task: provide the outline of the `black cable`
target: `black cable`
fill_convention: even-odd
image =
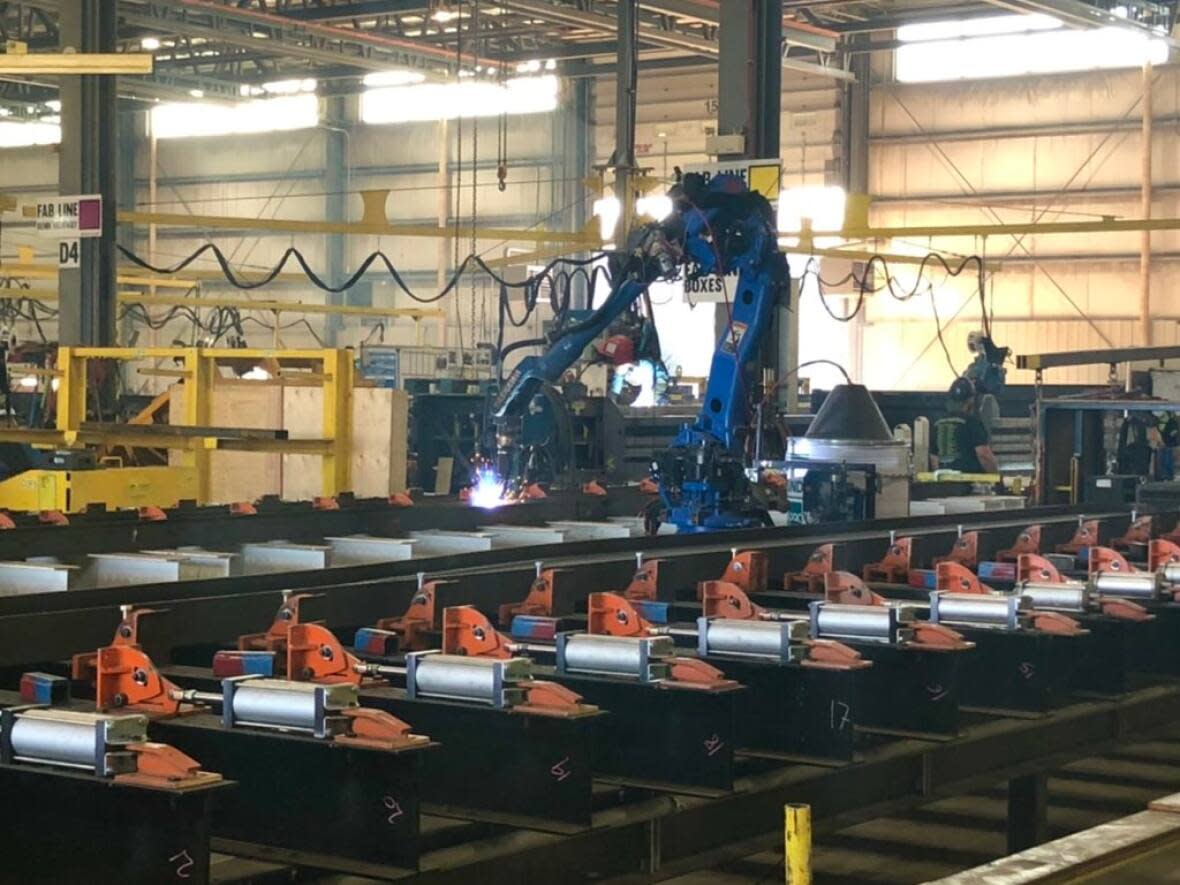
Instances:
[[[376,251],[368,255],[353,274],[337,286],[325,281],[311,268],[303,254],[296,247],[289,247],[271,269],[260,278],[253,280],[242,279],[237,275],[226,256],[216,244],[206,243],[188,256],[171,266],[156,266],[120,244],[117,248],[128,260],[142,269],[158,275],[172,275],[180,273],[207,253],[211,253],[227,281],[236,288],[244,290],[258,289],[272,283],[293,258],[310,282],[323,291],[335,294],[348,290],[357,284],[375,263],[380,262],[397,285],[409,298],[420,303],[435,303],[451,293],[472,264],[502,286],[526,290],[535,285],[537,279],[547,276],[558,266],[584,267],[614,253],[602,251],[583,259],[560,257],[552,260],[537,274],[522,281],[509,280],[497,274],[481,256],[469,254],[454,272],[443,289],[431,296],[420,296],[412,291],[384,252]]]

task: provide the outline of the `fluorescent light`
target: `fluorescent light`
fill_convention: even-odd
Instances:
[[[37,376],[29,375],[21,378],[18,383],[21,388],[28,389],[36,388],[38,383]]]
[[[145,37],[140,41],[140,45],[143,50],[151,52],[160,49],[161,43],[159,39],[155,37]]]
[[[361,97],[361,120],[369,124],[398,123],[472,117],[527,114],[548,112],[556,109],[558,98],[558,79],[552,75],[510,79],[502,83],[471,79],[469,71],[466,80],[442,84],[425,83],[409,86],[377,88],[365,91]]]
[[[261,85],[262,92],[272,95],[292,95],[296,94],[314,92],[317,87],[317,80],[310,78],[303,79],[292,79],[266,82]]]
[[[444,24],[450,22],[459,17],[459,12],[441,7],[440,7],[431,15],[431,19],[436,22]]]
[[[60,100],[49,100],[44,103],[46,107],[50,109],[55,112],[60,112],[62,106]]]
[[[1042,14],[1008,14],[1001,15],[940,21],[903,25],[897,29],[897,39],[903,42],[913,42],[1018,33],[1061,28],[1062,22],[1054,17]]]
[[[204,97],[204,93],[203,90],[198,89],[190,89],[188,94],[192,97],[196,99],[200,99]]]
[[[246,372],[242,374],[241,378],[245,380],[250,380],[265,381],[270,380],[271,376],[267,370],[259,366],[255,366]]]
[[[1018,32],[904,43],[895,53],[896,76],[900,82],[927,82],[945,80],[976,79],[1099,69],[1138,67],[1149,61],[1157,65],[1168,61],[1169,48],[1166,42],[1126,28],[1113,26],[1093,29],[1028,29]]]
[[[314,127],[319,121],[317,97],[311,93],[240,102],[235,104],[193,103],[163,103],[151,108],[151,130],[156,137],[162,139],[185,137],[250,134],[274,131],[286,131]]]
[[[415,71],[405,70],[391,70],[371,73],[364,76],[362,80],[363,85],[367,87],[386,87],[410,85],[420,83],[426,79],[424,74]]]

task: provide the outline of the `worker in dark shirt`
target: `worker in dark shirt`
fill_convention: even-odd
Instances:
[[[998,463],[991,449],[988,431],[978,416],[974,384],[969,379],[959,377],[953,382],[948,393],[948,414],[935,423],[934,434],[938,469],[955,470],[964,473],[999,473]]]

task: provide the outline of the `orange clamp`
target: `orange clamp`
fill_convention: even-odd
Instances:
[[[45,524],[59,526],[64,526],[69,525],[69,519],[61,511],[53,510],[44,510],[39,513],[38,518],[40,523]]]
[[[1058,583],[1066,583],[1066,579],[1052,563],[1042,556],[1026,553],[1019,556],[1017,560],[1016,578],[1017,582]]]
[[[595,709],[582,704],[582,696],[562,685],[552,682],[540,680],[530,680],[517,684],[525,692],[525,703],[514,709],[541,714],[564,714],[579,710],[590,710]]]
[[[970,531],[962,534],[956,539],[948,555],[934,558],[933,563],[935,567],[944,562],[952,562],[960,564],[970,569],[974,568],[978,563],[978,532]]]
[[[835,640],[821,639],[808,639],[804,643],[808,650],[807,657],[801,662],[802,666],[816,669],[837,670],[845,670],[862,669],[871,665],[870,661],[864,660],[860,653],[849,646]]]
[[[734,680],[728,679],[721,670],[706,661],[693,657],[676,657],[669,659],[671,683],[685,687],[707,689],[729,688],[739,684]]]
[[[1100,596],[1098,602],[1100,610],[1104,615],[1120,620],[1139,622],[1154,620],[1155,616],[1147,611],[1143,606],[1131,600],[1117,597],[1104,597]]]
[[[1076,555],[1084,548],[1097,544],[1099,535],[1097,520],[1087,520],[1080,523],[1076,529],[1070,541],[1057,545],[1056,552],[1065,554]]]
[[[1138,517],[1130,523],[1124,534],[1112,540],[1110,546],[1121,550],[1125,550],[1137,545],[1145,545],[1150,543],[1151,539],[1153,523],[1153,517],[1148,515]]]
[[[180,712],[179,691],[175,685],[161,676],[148,656],[140,649],[130,646],[109,646],[99,650],[96,657],[95,674],[96,704],[98,710],[103,712],[115,709],[129,710],[151,714],[170,716]]]
[[[140,619],[155,613],[161,610],[146,608],[134,609],[126,606],[122,618],[115,631],[110,645],[140,648],[139,635]],[[71,660],[71,679],[91,683],[95,680],[98,652],[87,652],[74,655]]]
[[[396,633],[399,638],[399,647],[404,651],[417,651],[429,649],[432,645],[428,635],[435,627],[435,603],[437,582],[428,582],[415,592],[405,613],[400,616],[379,619],[374,626],[380,629]]]
[[[234,502],[229,505],[230,514],[238,516],[257,515],[257,509],[253,503],[244,501],[239,502]]]
[[[1044,632],[1059,635],[1080,635],[1088,633],[1077,620],[1059,612],[1035,610],[1031,613],[1032,624],[1035,628]]]
[[[158,507],[154,506],[145,506],[138,508],[138,516],[140,520],[147,521],[167,521],[167,516],[165,511]]]
[[[17,524],[15,522],[7,512],[0,511],[0,530],[15,529]]]
[[[127,745],[126,749],[136,755],[136,771],[115,775],[116,783],[129,784],[151,788],[176,788],[221,781],[221,775],[201,770],[198,762],[170,745],[153,742],[141,742]]]
[[[799,571],[785,574],[783,582],[783,589],[789,591],[795,591],[819,594],[824,591],[825,577],[834,569],[834,544],[825,544],[816,548],[812,553],[803,569]]]
[[[1042,535],[1042,525],[1031,525],[1023,530],[1018,536],[1012,547],[998,551],[995,558],[1000,562],[1016,562],[1021,555],[1039,555]]]
[[[965,640],[961,634],[945,625],[924,621],[916,621],[911,625],[912,635],[909,645],[915,647],[942,650],[967,650],[975,647],[974,643]]]
[[[1148,571],[1157,571],[1169,564],[1180,563],[1180,545],[1170,540],[1161,538],[1150,541],[1148,548]]]
[[[412,498],[406,492],[398,492],[388,496],[388,502],[392,507],[399,508],[406,508],[414,506]]]
[[[913,542],[912,538],[899,538],[892,543],[883,559],[875,563],[866,564],[862,571],[862,577],[865,582],[873,582],[898,583],[907,581],[911,566],[912,550]]]
[[[642,562],[623,594],[628,600],[656,601],[658,594],[658,578],[660,561],[656,558]]]
[[[529,483],[521,491],[519,497],[525,501],[546,499],[548,496],[539,483]]]
[[[472,605],[447,607],[443,612],[442,653],[478,657],[503,659],[513,657],[512,645],[508,639],[494,628],[486,617]]]
[[[362,681],[362,666],[360,661],[345,649],[336,636],[327,628],[319,624],[293,624],[288,634],[286,644],[286,673],[289,679],[325,684],[347,684],[360,685]]]
[[[596,481],[590,481],[582,485],[581,490],[584,494],[599,497],[603,497],[607,495],[606,489]]]
[[[885,598],[869,589],[861,580],[851,573],[843,571],[834,571],[825,576],[824,589],[825,598],[827,602],[843,604],[876,605],[886,605]]]
[[[553,607],[553,591],[556,578],[556,569],[545,569],[535,578],[524,601],[517,603],[507,603],[500,606],[498,614],[498,620],[501,627],[510,627],[513,618],[519,615],[542,617],[552,617]]]
[[[656,482],[649,478],[644,478],[639,482],[638,489],[641,494],[650,495],[654,495],[659,494],[659,487]]]
[[[957,562],[945,561],[936,566],[936,590],[945,592],[987,594],[995,592],[989,587],[981,583],[976,575],[967,568]]]
[[[748,550],[735,552],[719,579],[737,586],[748,595],[766,592],[768,588],[768,565],[766,555],[763,551]]]
[[[305,593],[289,594],[283,599],[270,626],[265,633],[246,634],[239,636],[237,642],[237,650],[271,651],[281,655],[285,652],[289,631],[295,625],[304,623],[301,613],[301,606],[304,600],[316,597],[318,594]]]
[[[341,713],[349,718],[349,734],[334,737],[334,742],[352,745],[357,745],[379,749],[393,750],[422,745],[429,742],[429,738],[411,733],[411,726],[388,712],[365,707],[344,708]]]
[[[589,633],[599,635],[628,636],[645,636],[650,634],[651,624],[640,616],[630,601],[616,593],[591,593],[588,598],[588,616],[587,627]]]
[[[1108,547],[1093,546],[1089,550],[1088,568],[1091,576],[1102,573],[1109,572],[1121,574],[1130,574],[1136,571],[1121,553]]]
[[[743,620],[755,620],[764,616],[764,610],[752,602],[743,590],[736,585],[726,581],[701,581],[698,588],[702,603],[702,614],[708,617]]]

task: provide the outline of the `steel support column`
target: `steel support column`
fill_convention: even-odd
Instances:
[[[782,0],[731,0],[720,20],[719,37],[719,76],[718,133],[722,135],[744,135],[744,150],[741,154],[727,155],[722,159],[780,157],[781,94],[782,88]],[[798,326],[786,302],[775,308],[774,326],[764,353],[764,364],[776,378],[782,378],[797,361],[797,344],[791,326]],[[716,337],[728,334],[729,316],[726,305],[718,305],[715,316]],[[786,410],[792,406],[790,392],[792,385],[778,385],[778,406]]]
[[[617,37],[615,147],[608,164],[614,174],[614,195],[621,202],[617,239],[621,246],[626,239],[634,212],[634,202],[637,195],[633,192],[633,179],[637,171],[635,161],[635,132],[638,65],[638,0],[622,0],[617,5]]]
[[[60,298],[59,341],[64,344],[107,346],[114,344],[116,307],[115,298],[116,251],[117,151],[116,77],[105,75],[62,75],[60,88],[62,135],[59,156],[59,194],[101,194],[103,201],[103,236],[80,240],[80,268],[62,270],[59,279]],[[60,47],[82,53],[112,53],[116,51],[117,4],[96,0],[79,0],[61,5],[59,15]]]
[[[592,79],[572,81],[567,87],[570,93],[562,117],[562,132],[561,155],[558,159],[564,180],[559,205],[565,207],[564,227],[568,230],[582,230],[589,220],[592,199],[584,180],[590,173],[593,151],[594,136],[593,91],[596,85]],[[583,309],[589,304],[589,294],[585,279],[579,274],[572,279],[572,305],[577,309]]]
[[[867,52],[853,52],[849,59],[849,69],[856,80],[845,84],[842,97],[841,140],[840,146],[841,182],[847,195],[867,195],[869,191],[870,135],[870,96],[871,54]],[[854,380],[859,381],[863,378],[865,310],[861,309],[850,324],[851,339],[850,343],[851,365],[847,367]]]
[[[327,99],[325,127],[325,217],[328,222],[347,222],[347,192],[350,188],[349,161],[349,137],[345,97],[336,96]],[[346,276],[345,257],[345,236],[336,231],[326,235],[325,250],[327,279],[336,286]],[[325,345],[335,348],[343,320],[340,315],[328,315],[325,324]],[[328,293],[329,304],[340,305],[346,303],[347,293]]]
[[[1048,841],[1047,809],[1048,801],[1047,774],[1042,772],[1011,778],[1008,782],[1007,849],[1009,854],[1019,852]]]
[[[719,29],[719,92],[718,133],[723,134],[743,134],[745,138],[745,157],[778,157],[780,152],[782,12],[782,0],[732,0],[726,5]]]

